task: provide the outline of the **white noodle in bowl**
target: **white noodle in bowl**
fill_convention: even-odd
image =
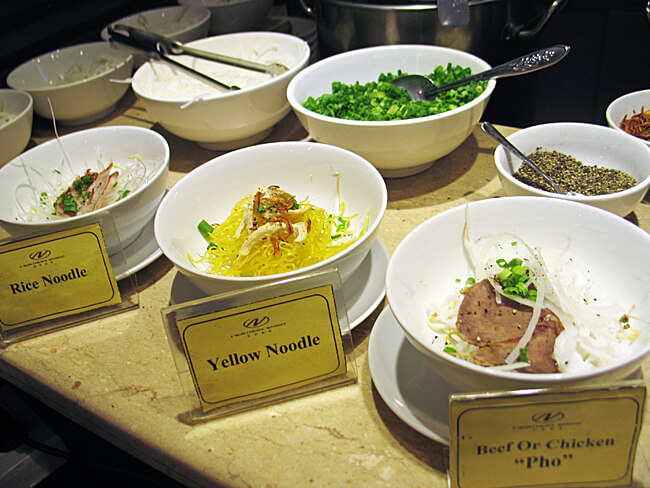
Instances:
[[[160,134],[145,128],[125,126],[111,126],[78,131],[36,146],[10,161],[0,171],[0,225],[11,235],[16,236],[34,233],[52,232],[72,226],[79,226],[94,220],[100,212],[109,215],[115,225],[115,232],[105,231],[106,244],[110,255],[127,246],[136,239],[145,224],[152,218],[166,190],[169,159],[169,147],[166,141]],[[88,170],[92,172],[100,172],[112,164],[111,172],[117,172],[117,178],[107,191],[106,195],[99,208],[73,216],[62,216],[55,214],[54,203],[60,195]]]
[[[650,350],[650,263],[648,256],[650,237],[644,230],[606,211],[574,202],[542,197],[506,197],[485,200],[454,208],[435,216],[419,226],[404,239],[393,254],[387,272],[386,285],[388,302],[407,338],[441,377],[464,391],[479,391],[597,383],[621,380],[636,371]],[[516,358],[506,366],[486,367],[467,359],[473,348],[459,341],[451,344],[458,354],[445,353],[447,335],[455,329],[460,293],[468,277],[478,280],[494,275],[494,263],[497,258],[508,260],[518,255],[529,265],[540,285],[544,306],[552,309],[562,320],[564,330],[555,341],[554,357],[560,372],[536,374],[517,370]]]

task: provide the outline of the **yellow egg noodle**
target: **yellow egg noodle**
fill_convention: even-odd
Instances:
[[[359,231],[353,231],[350,226],[352,217],[332,214],[310,203],[307,199],[298,203],[293,196],[276,186],[257,187],[255,192],[247,195],[236,204],[227,218],[220,224],[209,224],[204,220],[199,225],[199,230],[208,242],[207,251],[198,259],[189,258],[197,267],[210,273],[232,276],[262,276],[282,273],[306,267],[329,258],[349,247],[366,232],[367,220]],[[344,203],[339,210],[343,214]]]

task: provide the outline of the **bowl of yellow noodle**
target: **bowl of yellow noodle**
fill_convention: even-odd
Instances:
[[[366,256],[377,233],[387,205],[387,192],[385,182],[375,167],[363,158],[347,150],[330,145],[308,142],[277,142],[243,148],[212,159],[186,175],[165,196],[156,214],[154,232],[160,249],[190,281],[207,294],[217,294],[263,284],[327,269],[337,269],[343,282],[351,276]]]

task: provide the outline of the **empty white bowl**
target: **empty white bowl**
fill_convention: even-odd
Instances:
[[[23,151],[29,142],[31,136],[33,116],[33,99],[28,93],[20,91],[8,89],[2,89],[0,92],[0,167]]]
[[[107,42],[94,42],[62,48],[37,57],[15,68],[7,78],[7,84],[12,88],[30,93],[34,101],[34,111],[43,118],[52,119],[52,111],[57,122],[70,125],[80,125],[95,121],[111,113],[128,88],[128,83],[120,83],[119,80],[128,80],[131,75],[133,67],[133,55],[112,48]],[[51,101],[52,109],[47,101]]]
[[[641,202],[650,186],[650,147],[626,135],[604,126],[583,123],[562,122],[533,126],[518,131],[507,137],[526,156],[539,150],[559,152],[573,157],[586,165],[594,165],[623,171],[635,178],[637,184],[632,188],[612,194],[588,196],[580,195],[570,196],[544,191],[525,184],[512,176],[523,162],[500,145],[495,150],[494,157],[498,175],[506,195],[544,196],[575,201],[604,209],[620,216],[626,216]]]
[[[236,32],[253,31],[261,29],[273,4],[273,0],[178,0],[179,5],[186,5],[201,6],[207,8],[211,13],[211,17],[209,31],[210,35],[217,35]]]
[[[416,228],[398,245],[389,262],[386,279],[387,298],[391,309],[409,340],[440,377],[465,391],[487,391],[492,389],[529,388],[615,381],[626,377],[635,371],[650,351],[650,270],[650,234],[626,220],[597,208],[566,200],[534,197],[502,197],[484,200],[453,208],[433,217]],[[558,373],[532,374],[484,367],[446,353],[432,343],[436,334],[426,320],[435,311],[445,313],[440,304],[473,273],[463,246],[463,230],[469,214],[470,239],[474,241],[480,237],[496,236],[502,233],[514,233],[517,237],[507,236],[502,257],[509,261],[511,242],[520,239],[541,250],[546,260],[555,253],[573,259],[578,268],[582,262],[589,273],[572,283],[573,288],[581,289],[586,278],[601,293],[584,297],[594,308],[612,301],[631,315],[630,325],[642,334],[625,353],[615,352],[621,356],[611,364],[591,368]],[[614,352],[614,344],[605,343],[603,347],[609,348]],[[600,302],[588,301],[595,296],[600,296]],[[567,275],[573,276],[568,268]]]
[[[429,74],[439,65],[445,66],[449,63],[471,68],[474,74],[489,69],[489,64],[474,55],[445,47],[425,45],[393,45],[358,49],[323,59],[304,69],[288,84],[287,97],[300,122],[314,140],[348,149],[368,159],[385,177],[398,177],[411,175],[425,170],[437,160],[453,151],[471,134],[481,117],[497,82],[490,80],[485,91],[478,97],[465,105],[441,114],[414,119],[391,121],[368,121],[346,120],[318,114],[303,107],[303,103],[310,97],[316,98],[331,91],[332,82],[339,81],[346,84],[365,83],[377,80],[380,73],[403,71],[412,74]]]
[[[240,90],[228,91],[197,80],[178,68],[158,62],[148,62],[137,70],[133,78],[133,90],[145,107],[162,126],[177,136],[195,142],[208,150],[230,150],[259,142],[269,135],[274,125],[287,115],[290,109],[286,96],[286,89],[289,82],[309,61],[309,45],[300,38],[286,34],[267,32],[247,32],[212,37],[191,42],[186,45],[194,48],[265,63],[278,62],[288,67],[288,71],[273,77],[269,75],[183,55],[175,59],[222,82],[239,86]]]
[[[120,24],[145,30],[168,37],[183,43],[207,37],[210,23],[210,11],[205,8],[198,6],[187,5],[185,6],[173,6],[154,9],[136,13],[122,18],[109,25]],[[149,58],[143,54],[135,54],[134,66],[138,67]],[[100,35],[104,41],[108,41],[110,37],[106,25]]]
[[[108,214],[115,226],[109,225],[103,230],[108,253],[112,255],[135,240],[147,222],[151,220],[166,189],[170,152],[166,140],[159,134],[149,129],[132,126],[109,126],[77,131],[33,147],[0,168],[0,224],[10,235],[19,236],[34,233],[52,232],[85,224],[95,220],[99,214]],[[75,178],[82,176],[86,170],[99,171],[105,168],[111,161],[121,173],[133,167],[135,187],[126,197],[89,213],[65,218],[51,215],[53,210],[51,204],[42,205],[40,199],[41,192],[46,192],[45,199],[55,198],[70,186]],[[67,159],[63,156],[62,147]]]
[[[154,231],[160,249],[176,266],[181,273],[207,294],[212,295],[254,286],[329,268],[337,268],[342,280],[346,280],[365,258],[376,235],[387,205],[387,190],[382,177],[371,164],[354,153],[329,145],[305,142],[279,142],[262,144],[233,151],[208,161],[189,173],[173,186],[163,200],[156,214]],[[301,269],[274,275],[243,277],[224,276],[206,272],[190,260],[190,256],[195,259],[204,254],[208,244],[196,228],[200,221],[223,222],[237,202],[254,191],[257,185],[277,185],[294,195],[298,201],[308,198],[310,203],[338,214],[338,199],[345,203],[345,216],[359,215],[352,222],[353,229],[362,229],[368,216],[366,231],[354,244],[328,259]]]
[[[620,124],[626,115],[628,119],[633,115],[640,113],[642,109],[646,111],[650,110],[650,89],[646,89],[626,94],[616,99],[609,104],[606,110],[606,119],[609,126],[625,134],[629,134],[620,128]],[[650,141],[633,136],[636,139],[641,141],[650,146]]]

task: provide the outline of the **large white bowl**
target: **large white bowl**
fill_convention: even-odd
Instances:
[[[7,77],[7,84],[12,88],[30,93],[34,100],[34,111],[43,118],[52,119],[52,111],[57,122],[70,125],[80,125],[95,121],[111,113],[128,88],[128,83],[115,82],[111,80],[127,80],[131,75],[133,67],[133,55],[112,48],[107,42],[94,42],[62,48],[37,57],[15,68]],[[93,64],[99,59],[110,61],[101,70]],[[74,81],[65,81],[60,78],[66,75],[70,80],[70,72],[75,72]],[[93,72],[88,71],[89,65],[94,67]],[[89,72],[85,77],[81,73],[85,70]]]
[[[564,123],[560,122],[533,126],[518,131],[507,138],[526,155],[533,153],[538,150],[555,151],[572,156],[586,165],[592,165],[624,171],[636,179],[637,184],[630,189],[611,194],[589,196],[579,195],[573,196],[556,194],[535,188],[516,179],[512,175],[524,163],[500,145],[495,150],[494,157],[498,175],[506,195],[544,196],[569,200],[587,204],[607,210],[620,216],[626,216],[641,202],[650,186],[650,148],[635,138],[604,126],[581,123]]]
[[[31,136],[33,117],[33,99],[28,93],[20,91],[8,89],[2,89],[0,92],[0,113],[5,117],[10,117],[9,121],[0,120],[0,167],[23,151],[27,145]]]
[[[189,5],[202,6],[208,8],[211,13],[211,17],[209,33],[213,35],[217,35],[229,33],[260,30],[263,26],[267,16],[273,4],[273,0],[178,0],[179,5]]]
[[[159,134],[149,129],[132,126],[110,126],[77,131],[34,147],[15,158],[0,169],[0,224],[10,235],[17,236],[33,233],[52,232],[85,224],[95,220],[100,213],[109,215],[115,226],[109,225],[103,231],[108,253],[112,255],[135,240],[147,222],[151,220],[166,190],[170,151],[166,140]],[[146,165],[145,182],[123,199],[87,214],[66,218],[53,217],[49,220],[25,221],[17,205],[16,192],[30,201],[28,189],[21,185],[30,184],[43,191],[59,193],[66,189],[76,177],[83,175],[86,169],[101,170],[112,162],[119,168],[126,167],[135,155]],[[64,161],[62,147],[67,157],[68,163]],[[63,185],[59,188],[57,184],[59,180]]]
[[[209,10],[200,6],[185,5],[187,6],[172,6],[154,9],[136,13],[122,18],[108,25],[120,24],[145,30],[168,37],[177,41],[184,43],[203,38],[208,35],[211,14]],[[135,54],[134,59],[134,66],[138,67],[149,58],[143,54]],[[105,41],[109,41],[108,26],[102,29],[100,36]]]
[[[621,128],[620,124],[625,116],[629,118],[636,113],[640,113],[642,108],[647,111],[650,110],[650,89],[645,89],[624,95],[612,101],[608,106],[606,110],[606,119],[609,126],[625,134],[630,135]],[[631,136],[649,146],[650,146],[650,141]]]
[[[481,117],[497,82],[491,79],[484,93],[475,99],[459,108],[441,114],[409,120],[368,122],[342,119],[321,115],[304,108],[303,104],[310,96],[316,98],[325,93],[331,93],[332,82],[338,81],[349,84],[377,81],[379,74],[389,72],[396,73],[398,69],[411,74],[429,74],[439,65],[445,66],[449,63],[471,68],[474,74],[489,69],[490,65],[474,55],[449,48],[425,45],[392,45],[359,49],[323,59],[306,68],[289,83],[287,97],[300,122],[314,140],[339,146],[353,151],[367,159],[378,168],[383,175],[389,177],[401,177],[424,171],[438,159],[452,152],[471,134]]]
[[[179,137],[196,142],[204,148],[212,150],[230,150],[259,142],[269,135],[274,125],[287,115],[290,109],[286,96],[286,89],[289,82],[309,61],[309,45],[300,38],[286,34],[269,32],[247,32],[212,37],[188,43],[190,47],[265,63],[280,62],[290,69],[275,77],[209,61],[179,55],[178,60],[220,81],[241,86],[241,90],[227,91],[193,80],[190,75],[174,67],[156,62],[147,63],[136,71],[132,84],[134,92],[146,108],[162,126]]]
[[[584,371],[549,374],[532,374],[502,371],[476,365],[443,352],[432,345],[434,334],[426,319],[453,289],[456,281],[471,273],[462,242],[462,234],[468,210],[472,239],[511,231],[531,245],[544,249],[562,249],[589,267],[591,280],[601,286],[603,295],[629,309],[633,306],[633,327],[648,330],[650,317],[650,234],[627,221],[603,210],[565,200],[533,197],[501,197],[470,203],[468,208],[460,206],[435,216],[416,228],[398,245],[389,262],[386,279],[387,298],[391,309],[409,340],[442,378],[465,391],[486,391],[491,389],[540,387],[613,381],[627,377],[639,367],[643,359],[650,351],[650,342],[638,343],[634,353],[612,365]]]
[[[351,276],[367,254],[376,235],[387,205],[387,190],[382,177],[371,164],[354,153],[329,145],[305,142],[280,142],[257,145],[231,152],[206,162],[182,178],[164,198],[156,214],[154,230],[157,241],[162,251],[190,281],[206,293],[212,295],[257,285],[329,268],[337,268],[343,281]],[[196,227],[202,219],[212,222],[222,222],[230,213],[234,205],[258,185],[278,185],[298,198],[309,198],[310,202],[322,208],[338,213],[337,178],[340,184],[340,200],[345,202],[345,215],[359,214],[359,219],[353,219],[355,228],[362,228],[368,215],[367,230],[363,236],[352,245],[336,255],[313,265],[287,273],[253,277],[235,277],[212,274],[201,271],[191,262],[189,256],[197,257],[205,254],[206,242]]]

